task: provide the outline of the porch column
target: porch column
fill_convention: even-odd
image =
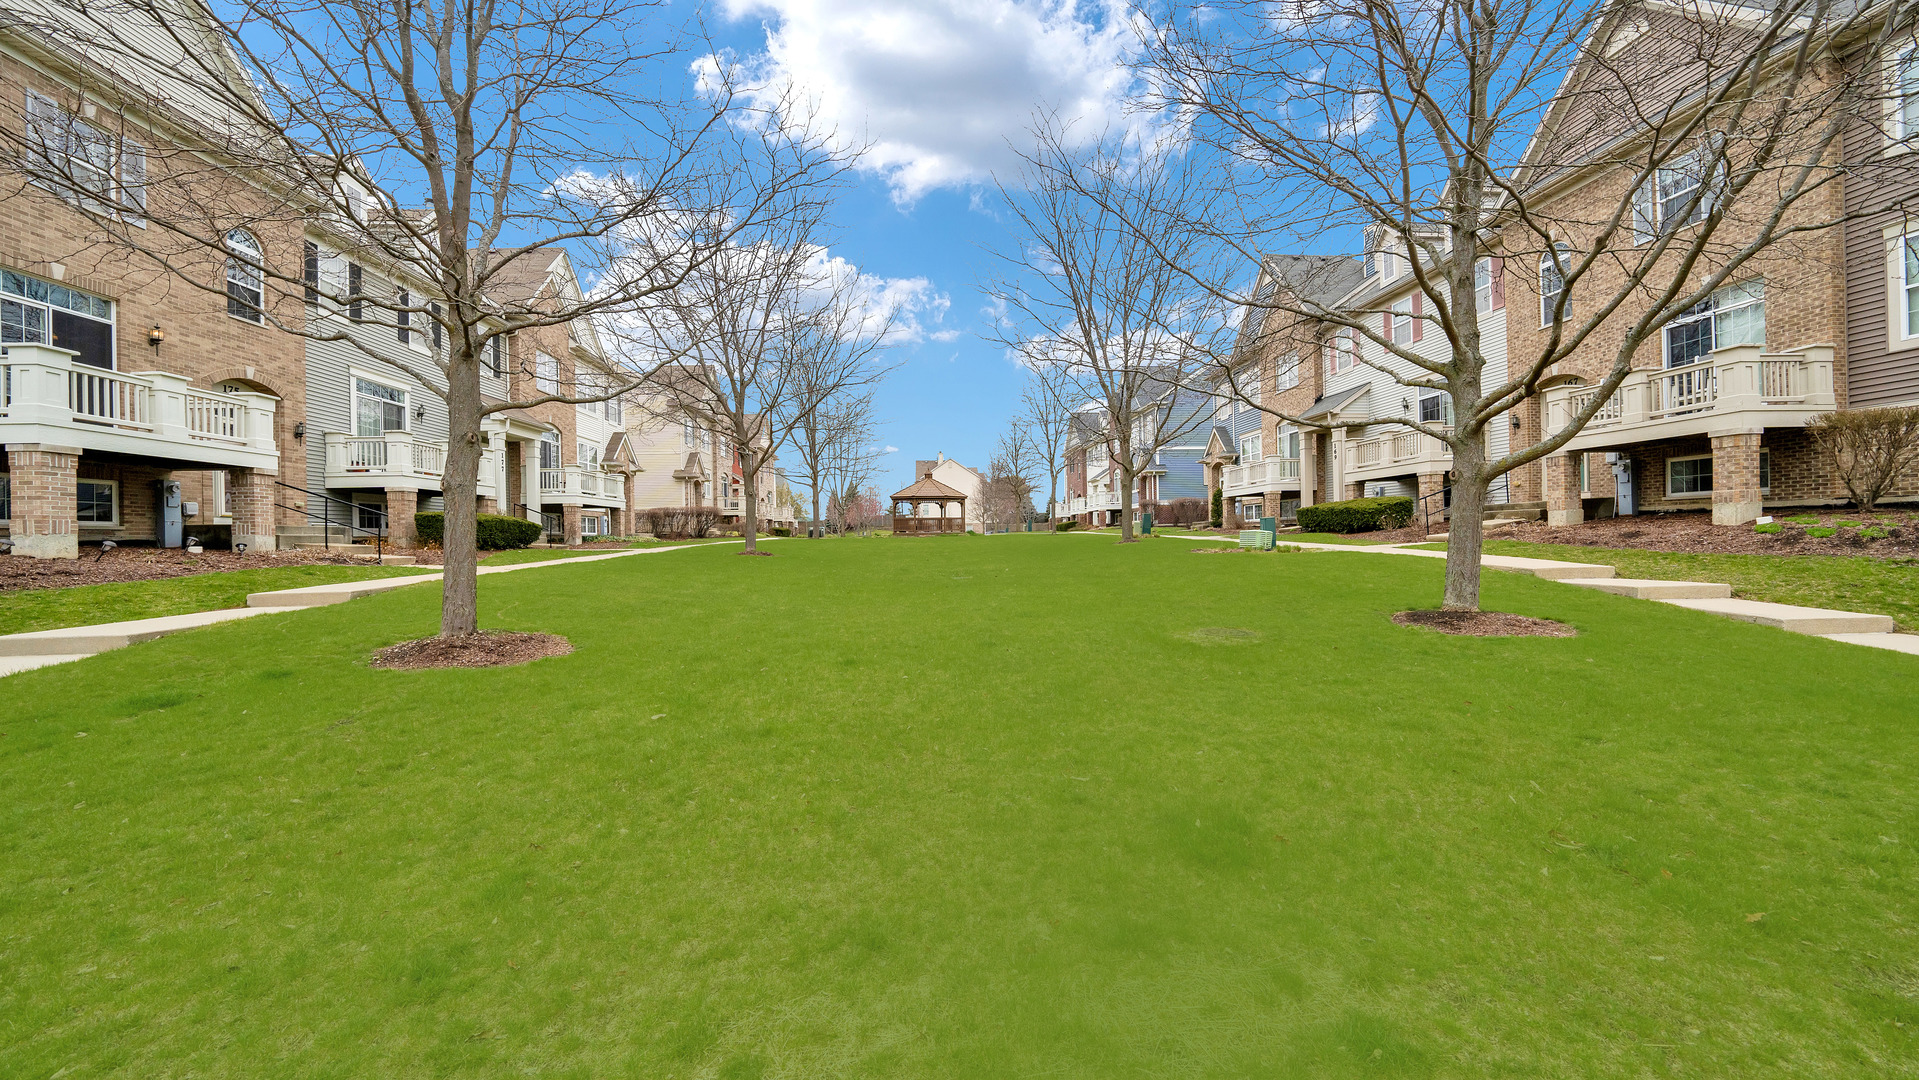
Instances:
[[[1712,436],[1713,471],[1712,521],[1716,525],[1741,525],[1756,519],[1763,511],[1759,472],[1760,432]]]
[[[633,535],[637,530],[635,526],[639,509],[637,505],[637,473],[629,471],[623,476],[623,496],[625,507],[620,513],[621,535],[627,536]]]
[[[391,545],[401,547],[413,547],[417,541],[417,531],[415,519],[418,503],[418,492],[413,490],[387,489],[386,494],[387,528],[387,542]]]
[[[520,466],[521,480],[521,500],[526,508],[524,512],[529,520],[540,521],[541,501],[538,472],[538,451],[531,441],[522,441]]]
[[[502,471],[505,503],[504,513],[510,516],[518,516],[520,512],[518,507],[525,502],[523,480],[524,441],[508,440],[505,447]]]
[[[489,497],[477,497],[477,513],[498,515],[499,511],[499,504],[497,499]]]
[[[231,538],[234,545],[245,544],[249,551],[262,552],[277,550],[277,542],[274,524],[273,475],[256,469],[236,468],[226,471],[227,496],[231,513]]]
[[[10,478],[11,515],[9,523],[14,555],[45,559],[78,557],[77,476],[78,448],[37,444],[9,444],[6,448]]]
[[[1557,454],[1543,459],[1545,494],[1547,505],[1547,524],[1551,527],[1562,527],[1580,524],[1584,519],[1576,459],[1571,454]]]
[[[570,547],[582,543],[581,516],[581,506],[576,504],[571,504],[562,506],[563,542]]]
[[[1309,431],[1304,434],[1301,441],[1300,480],[1300,506],[1304,507],[1314,505],[1322,469],[1318,445],[1319,439]]]

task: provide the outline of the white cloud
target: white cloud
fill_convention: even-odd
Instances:
[[[942,343],[949,343],[958,339],[961,335],[961,331],[949,328],[933,332],[927,335],[929,340]]]
[[[942,323],[951,306],[950,296],[936,289],[926,277],[888,278],[865,273],[853,264],[820,248],[813,257],[810,272],[818,282],[845,285],[864,310],[863,327],[867,334],[876,333],[891,320],[886,339],[890,344],[917,344],[927,340],[948,341],[958,337],[958,330],[932,329]]]
[[[765,86],[758,103],[771,107],[787,86],[843,144],[869,147],[861,167],[885,177],[898,201],[908,204],[931,189],[978,183],[1016,170],[1018,162],[1007,141],[1023,142],[1038,110],[1053,110],[1090,136],[1107,129],[1146,129],[1153,120],[1125,114],[1123,101],[1134,79],[1126,64],[1137,37],[1122,0],[922,0],[723,0],[725,14],[734,20],[757,16],[768,22],[765,51],[745,58],[705,58],[692,66],[696,79],[710,79],[721,63],[734,64]]]
[[[898,452],[899,448],[896,446],[886,445],[881,453],[890,454]]]

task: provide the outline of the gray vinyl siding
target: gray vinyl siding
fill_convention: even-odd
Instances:
[[[368,268],[363,277],[363,295],[367,297],[366,320],[355,325],[341,312],[321,312],[315,324],[348,329],[352,341],[308,340],[306,349],[307,437],[307,488],[349,502],[352,490],[374,490],[370,484],[367,488],[326,490],[326,433],[353,434],[352,398],[353,372],[356,368],[408,393],[408,429],[422,439],[445,440],[448,435],[448,415],[443,397],[380,357],[405,355],[417,368],[433,362],[422,353],[406,353],[391,322],[373,321],[383,316],[371,301],[390,292],[391,285]],[[416,421],[411,414],[417,406],[425,406],[425,418]],[[317,508],[309,506],[309,518]]]
[[[1893,350],[1888,346],[1894,317],[1888,306],[1891,289],[1883,231],[1901,221],[1898,205],[1919,195],[1919,176],[1914,176],[1907,161],[1889,161],[1881,156],[1883,136],[1870,126],[1859,125],[1846,133],[1846,157],[1857,165],[1846,181],[1845,198],[1847,213],[1864,214],[1845,225],[1846,380],[1845,403],[1848,408],[1864,408],[1919,401],[1919,349]]]

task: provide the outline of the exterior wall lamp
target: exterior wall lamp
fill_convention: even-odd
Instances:
[[[148,332],[147,339],[150,346],[156,355],[165,339],[165,333],[157,323]]]
[[[306,433],[306,426],[304,421],[297,421],[293,428],[292,435],[295,440],[303,440]]]
[[[422,404],[415,404],[413,407],[413,418],[416,422],[425,420],[426,416],[426,407]]]

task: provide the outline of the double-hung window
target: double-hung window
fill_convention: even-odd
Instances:
[[[1413,298],[1409,296],[1393,304],[1391,311],[1391,337],[1395,345],[1411,344],[1415,340],[1414,329]]]
[[[1297,354],[1288,354],[1280,358],[1276,366],[1275,383],[1275,391],[1282,391],[1297,387],[1300,381],[1299,370],[1299,358]]]
[[[699,444],[699,427],[697,421],[691,417],[685,417],[683,421],[683,439],[686,446],[690,448],[696,448]]]
[[[1663,331],[1666,366],[1670,368],[1691,364],[1707,356],[1715,349],[1744,344],[1763,344],[1765,338],[1764,287],[1760,280],[1723,287],[1667,324]]]
[[[118,484],[113,481],[80,479],[76,483],[76,521],[83,527],[112,527],[119,525],[117,493]]]
[[[561,458],[559,437],[558,433],[549,431],[542,434],[539,443],[539,467],[544,470],[561,468]]]
[[[559,362],[557,358],[539,351],[536,355],[536,367],[535,378],[537,391],[544,394],[560,394]]]
[[[355,435],[362,437],[378,437],[389,431],[406,430],[408,394],[403,390],[357,376],[354,380],[355,414]]]
[[[1423,423],[1432,424],[1445,424],[1450,422],[1450,398],[1446,393],[1439,391],[1421,391],[1418,401],[1418,420]]]
[[[1901,237],[1899,244],[1900,273],[1899,277],[1900,335],[1902,339],[1919,338],[1919,233]]]
[[[133,223],[142,225],[147,196],[146,157],[142,146],[114,135],[68,112],[47,96],[28,91],[25,98],[25,124],[29,169],[43,185],[92,212],[121,214]]]
[[[1252,432],[1239,437],[1238,441],[1239,461],[1243,464],[1249,464],[1261,460],[1262,452],[1262,434],[1258,432]]]
[[[1541,305],[1541,328],[1555,324],[1560,297],[1564,290],[1564,269],[1569,259],[1570,252],[1565,244],[1555,244],[1553,252],[1541,256],[1539,270],[1539,289]]]
[[[114,303],[55,283],[10,271],[0,271],[0,343],[29,343],[48,344],[76,352],[75,362],[105,369],[114,368]]]
[[[263,287],[262,252],[258,241],[246,230],[232,230],[224,237],[227,253],[226,272],[227,311],[230,316],[254,323],[263,323]]]
[[[1336,375],[1351,369],[1356,364],[1356,351],[1353,331],[1349,328],[1342,328],[1325,340],[1327,375]]]
[[[1672,498],[1696,498],[1710,496],[1713,490],[1713,460],[1710,455],[1667,459],[1667,497]]]
[[[1891,126],[1894,139],[1899,143],[1910,145],[1915,138],[1919,138],[1919,46],[1900,53],[1891,75],[1893,86],[1893,122]]]
[[[504,347],[504,335],[497,334],[487,340],[483,354],[486,366],[492,375],[503,378],[505,372]]]
[[[1656,168],[1635,194],[1633,213],[1634,243],[1645,243],[1657,236],[1699,222],[1715,210],[1723,195],[1723,166],[1713,159],[1719,158],[1719,143],[1673,157],[1666,165]]]

